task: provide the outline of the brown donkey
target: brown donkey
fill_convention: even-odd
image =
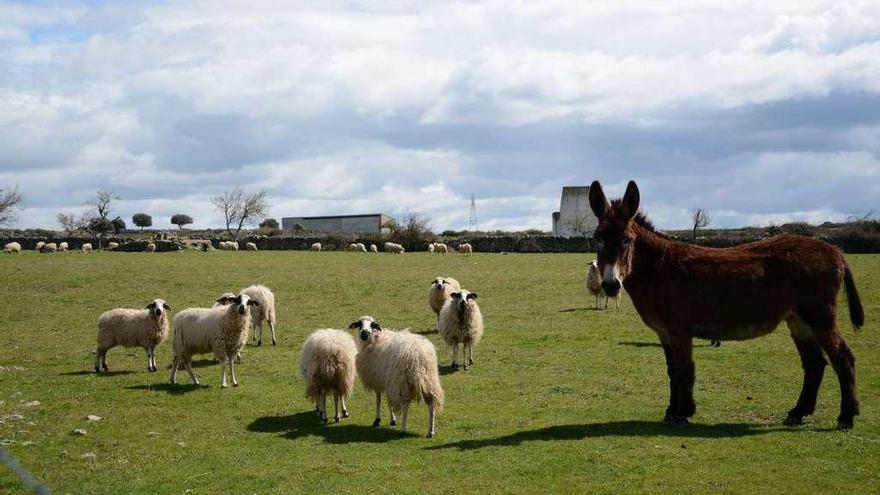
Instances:
[[[639,210],[639,191],[635,182],[629,182],[624,198],[608,202],[599,182],[595,180],[588,191],[591,207],[599,221],[595,234],[599,247],[598,259],[605,293],[614,298],[624,285],[643,322],[658,334],[664,350],[670,384],[670,401],[663,421],[670,424],[684,424],[696,411],[693,393],[695,370],[692,354],[692,338],[716,340],[745,340],[769,334],[785,319],[800,355],[804,372],[803,388],[796,404],[788,413],[785,425],[802,424],[803,417],[813,413],[828,357],[838,377],[841,390],[841,401],[838,428],[851,428],[860,408],[856,398],[854,356],[836,327],[836,297],[842,282],[846,290],[851,322],[857,330],[864,324],[864,314],[851,272],[841,252],[825,242],[797,235],[785,235],[727,249],[704,248],[675,241],[656,231]]]

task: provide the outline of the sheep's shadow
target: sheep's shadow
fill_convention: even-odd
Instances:
[[[200,368],[212,366],[219,366],[219,362],[213,359],[200,359],[198,360],[192,360],[191,364],[193,368]],[[164,368],[170,370],[172,366],[170,363]]]
[[[104,371],[97,373],[93,370],[79,370],[81,371],[76,371],[59,373],[59,376],[86,376],[90,375],[100,377],[109,377],[122,375],[126,375],[136,373],[136,371],[129,370],[109,371]]]
[[[434,329],[430,329],[417,331],[410,332],[416,334],[421,335],[427,335],[438,334],[438,330],[435,327]]]
[[[262,433],[279,433],[282,438],[293,440],[306,437],[314,436],[323,438],[326,443],[335,444],[362,443],[383,443],[415,435],[411,433],[404,435],[398,430],[394,430],[387,427],[376,427],[350,423],[351,418],[342,419],[339,423],[330,422],[326,425],[322,424],[314,410],[289,415],[260,417],[247,426],[247,431]]]
[[[559,310],[560,313],[564,313],[580,311],[595,311],[600,310],[599,308],[591,307],[574,307],[576,308],[571,308],[563,309]]]
[[[682,427],[666,426],[659,422],[632,420],[589,424],[559,425],[532,430],[517,432],[512,434],[494,438],[465,440],[425,448],[428,450],[455,449],[462,451],[501,446],[518,446],[529,441],[557,441],[604,437],[661,437],[684,438],[733,438],[767,434],[792,430],[787,427],[741,423],[693,424]]]
[[[160,383],[140,384],[127,387],[125,389],[134,390],[143,390],[159,392],[164,392],[170,395],[181,395],[202,389],[210,388],[208,385],[201,384],[183,383],[173,384],[166,382],[162,382]]]

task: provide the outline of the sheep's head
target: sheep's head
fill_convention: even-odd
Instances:
[[[442,277],[438,277],[433,280],[432,285],[433,288],[439,291],[443,290],[445,285],[450,283],[444,278]]]
[[[380,324],[370,316],[362,316],[361,318],[353,322],[349,325],[349,329],[352,329],[358,331],[358,337],[363,341],[368,341],[374,333],[382,331]]]
[[[160,318],[163,314],[171,309],[169,305],[162,299],[155,299],[144,308],[149,310],[150,314]]]
[[[260,306],[259,302],[253,299],[248,294],[240,294],[231,296],[227,293],[218,298],[216,302],[222,305],[228,305],[233,306],[234,310],[242,315],[247,314],[248,308],[250,306]]]
[[[462,290],[461,292],[455,292],[451,294],[452,304],[456,305],[459,313],[463,313],[468,307],[476,305],[476,300],[478,297],[478,293],[472,293],[466,290]]]

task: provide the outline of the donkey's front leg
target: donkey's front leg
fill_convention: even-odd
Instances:
[[[692,338],[687,334],[670,335],[668,344],[664,343],[664,349],[667,359],[667,369],[670,376],[670,389],[671,395],[670,404],[664,419],[664,423],[676,425],[687,423],[687,419],[695,414],[696,406],[693,397],[693,388],[695,380],[695,367],[692,354],[693,348]]]

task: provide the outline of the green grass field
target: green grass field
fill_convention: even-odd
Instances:
[[[660,426],[668,391],[662,350],[624,295],[621,310],[595,311],[582,283],[588,255],[362,255],[350,253],[275,252],[28,254],[0,257],[2,320],[0,331],[0,433],[7,451],[56,493],[91,494],[150,493],[568,493],[878,493],[880,485],[880,256],[849,256],[867,315],[867,327],[855,334],[841,310],[840,325],[857,358],[858,388],[862,411],[852,432],[834,431],[839,399],[837,380],[829,367],[821,390],[817,413],[802,427],[788,428],[780,424],[801,388],[801,365],[785,328],[758,340],[725,343],[717,350],[697,341],[697,413],[690,428],[677,429]],[[439,274],[456,277],[466,289],[478,292],[487,329],[471,370],[441,373],[447,405],[437,422],[437,438],[425,439],[427,414],[423,405],[411,408],[409,437],[387,426],[372,428],[374,400],[359,386],[350,401],[351,418],[322,427],[306,400],[298,369],[298,351],[308,332],[321,327],[344,328],[363,313],[373,315],[387,328],[433,329],[435,320],[425,300],[431,279]],[[237,370],[241,388],[219,389],[219,367],[205,358],[197,363],[203,386],[167,385],[170,341],[157,350],[158,373],[147,373],[143,350],[115,348],[107,354],[112,373],[97,376],[92,372],[96,317],[112,307],[140,307],[156,296],[165,298],[175,311],[192,306],[209,306],[218,294],[261,282],[275,290],[279,322],[279,346],[248,347]],[[0,493],[28,493],[16,476],[0,465]],[[445,367],[451,357],[434,333],[430,336]],[[88,413],[104,417],[99,423],[85,420]],[[86,436],[71,436],[76,427],[87,430]]]

